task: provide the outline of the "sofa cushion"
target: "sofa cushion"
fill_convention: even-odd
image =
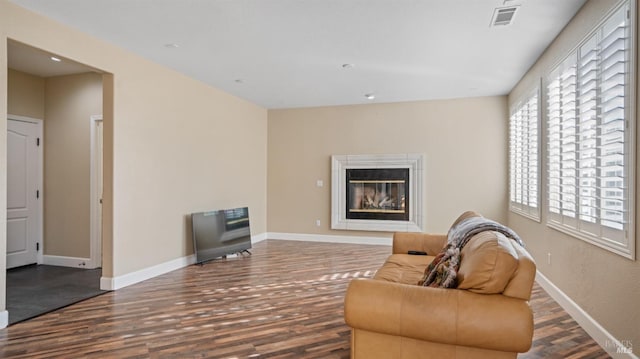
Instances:
[[[435,258],[432,256],[400,254],[393,254],[387,258],[387,259],[381,268],[379,268],[374,277],[374,279],[406,284],[415,284],[424,277],[424,272],[429,263]]]
[[[518,255],[510,242],[512,240],[497,232],[491,231],[487,231],[478,234],[471,238],[462,250],[460,265],[458,272],[458,284],[457,288],[464,289],[477,293],[490,294],[502,293],[512,277],[518,266]]]

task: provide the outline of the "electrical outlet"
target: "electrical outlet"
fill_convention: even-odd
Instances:
[[[549,251],[548,256],[547,260],[548,258],[548,265],[551,265],[551,254]]]
[[[316,222],[316,226],[319,226],[317,227],[321,226],[321,222],[320,219],[317,219]]]

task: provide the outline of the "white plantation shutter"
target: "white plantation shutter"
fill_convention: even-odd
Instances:
[[[538,101],[538,93],[537,91],[525,101],[516,105],[510,116],[510,207],[512,211],[527,215],[535,219],[539,219],[539,172]]]
[[[626,125],[625,110],[626,84],[628,61],[629,26],[626,20],[627,14],[625,9],[621,9],[603,26],[601,38],[599,43],[601,62],[601,85],[600,104],[601,119],[600,129],[601,163],[600,186],[602,190],[601,196],[602,224],[613,229],[623,230],[628,217],[627,207],[629,206],[628,199],[625,193],[629,183],[626,173],[631,167],[625,168],[625,155],[630,148],[626,145]]]
[[[597,67],[597,45],[595,38],[591,38],[580,49],[580,57],[578,61],[578,87],[580,91],[578,98],[578,127],[579,145],[577,149],[578,153],[578,181],[580,190],[578,207],[579,219],[591,223],[597,223],[598,215],[598,189],[597,176],[598,154],[597,95],[598,80]]]
[[[547,143],[548,153],[548,191],[550,218],[561,223],[567,222],[573,224],[576,212],[576,190],[577,186],[576,169],[576,145],[577,141],[576,132],[576,57],[572,55],[560,65],[552,75],[547,86],[547,133],[548,139]]]
[[[634,257],[633,246],[629,236],[632,202],[630,187],[632,180],[631,153],[633,137],[629,127],[631,113],[630,100],[631,79],[630,22],[628,15],[628,4],[624,4],[604,21],[569,57],[554,69],[546,79],[547,172],[548,222],[551,226],[568,232],[624,255]]]

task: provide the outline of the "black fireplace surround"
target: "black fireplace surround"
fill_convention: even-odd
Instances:
[[[386,220],[409,221],[409,168],[389,168],[379,169],[373,168],[371,169],[346,169],[346,219],[375,220]]]

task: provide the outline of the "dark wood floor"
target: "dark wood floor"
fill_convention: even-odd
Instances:
[[[192,266],[113,292],[108,293],[16,325],[0,330],[0,357],[33,358],[271,358],[349,358],[350,332],[343,319],[343,299],[347,284],[353,278],[370,277],[389,254],[389,247],[268,240],[256,244],[251,257],[215,261],[201,266]],[[535,286],[533,302],[536,326],[533,349],[519,358],[607,358],[606,354],[540,287]]]
[[[530,302],[534,312],[534,336],[532,346],[529,352],[519,355],[518,359],[557,358],[582,358],[597,359],[612,358],[558,305],[536,282],[533,289],[532,298]]]

